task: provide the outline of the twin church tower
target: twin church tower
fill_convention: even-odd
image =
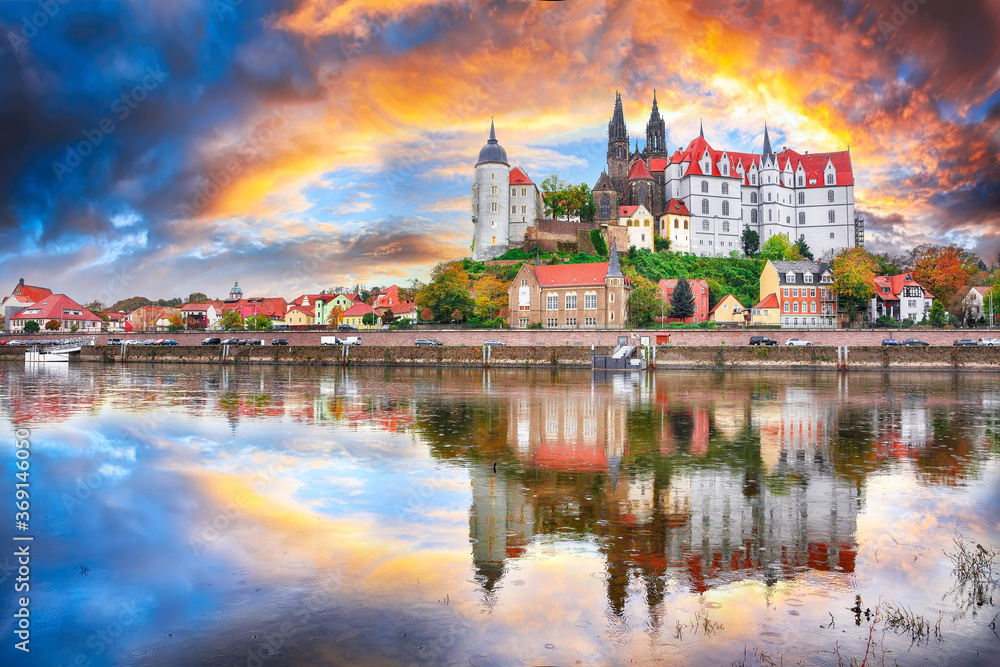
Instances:
[[[624,226],[640,205],[652,216],[656,235],[671,239],[671,250],[710,256],[742,251],[742,234],[745,227],[758,232],[761,244],[774,234],[784,234],[792,241],[803,238],[817,258],[864,242],[863,220],[855,217],[853,171],[849,150],[827,153],[800,153],[786,148],[774,153],[766,126],[761,154],[713,149],[705,139],[703,128],[695,139],[671,153],[667,150],[665,124],[654,93],[642,151],[637,140],[631,150],[621,97],[617,92],[608,130],[607,164],[592,190],[596,212],[594,224],[580,223],[581,227],[601,228],[609,239],[618,235],[613,228]],[[521,167],[511,167],[491,121],[490,138],[480,151],[472,193],[472,219],[474,224],[473,259],[480,261],[496,258],[512,248],[522,248],[542,219],[544,210],[540,191]]]

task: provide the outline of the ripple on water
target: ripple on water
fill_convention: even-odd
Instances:
[[[759,632],[758,635],[763,642],[774,645],[780,645],[785,643],[785,639],[781,633],[770,631]]]
[[[148,656],[153,653],[152,649],[148,647],[141,647],[143,648],[134,649],[128,652],[127,656],[131,658],[139,658]]]
[[[801,600],[794,598],[789,598],[785,600],[785,604],[789,606],[798,607],[803,605],[803,602]]]
[[[720,603],[712,601],[708,601],[710,602],[706,602],[702,605],[705,607],[714,609],[721,608],[723,605]]]

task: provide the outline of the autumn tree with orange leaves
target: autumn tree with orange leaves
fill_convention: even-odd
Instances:
[[[945,304],[951,304],[955,294],[968,285],[972,277],[978,273],[978,257],[958,247],[923,244],[912,250],[911,257],[913,279],[917,282],[936,299]]]
[[[851,247],[840,253],[831,263],[831,267],[834,273],[833,291],[846,302],[849,320],[854,323],[858,312],[858,304],[869,302],[874,292],[874,280],[878,263],[875,258],[861,247]]]

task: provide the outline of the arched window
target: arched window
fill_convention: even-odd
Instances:
[[[647,193],[645,188],[640,185],[637,189],[636,195],[637,195],[636,203],[640,205],[646,205],[647,200],[646,197]]]
[[[800,175],[798,178],[798,187],[803,187],[804,185],[804,177]]]
[[[727,234],[730,230],[730,222],[728,221],[723,221],[722,226],[722,231]]]
[[[727,201],[723,201],[722,204],[722,214],[723,216],[727,216],[730,214],[729,209],[729,202]]]
[[[752,185],[756,185],[756,176],[755,174],[751,174],[751,183]]]
[[[620,163],[618,166],[618,175],[622,175],[623,173],[623,167]]]
[[[709,189],[708,182],[703,180],[702,182],[701,180],[701,192],[704,193],[708,193]]]
[[[709,202],[706,198],[702,200],[701,210],[702,214],[708,214],[709,212]]]
[[[610,199],[609,195],[605,194],[600,198],[600,212],[599,214],[601,219],[607,219],[611,217],[610,206]]]
[[[828,213],[828,222],[830,223],[834,223],[835,221],[835,212],[831,209]]]
[[[751,210],[751,224],[757,224],[758,220],[757,210]]]
[[[798,205],[804,205],[805,203],[805,196],[804,192],[799,192],[798,195]]]
[[[786,224],[790,224],[790,216],[786,216]]]
[[[833,190],[829,190],[828,193],[828,202],[830,203],[834,203],[835,199],[835,195]]]
[[[830,234],[830,238],[833,239],[835,238],[835,235],[832,231]]]
[[[721,187],[722,187],[722,194],[724,195],[728,195],[729,193],[729,184],[727,183],[723,183]]]
[[[709,231],[710,227],[710,224],[708,220],[703,220],[702,223],[702,230],[705,231]]]
[[[834,174],[831,173],[826,175],[826,184],[829,185],[833,185],[834,183]]]
[[[755,205],[758,201],[757,193],[755,192],[751,192],[750,197],[750,202]]]
[[[799,212],[798,216],[798,220],[800,225],[804,225],[805,223],[805,213],[803,212]]]

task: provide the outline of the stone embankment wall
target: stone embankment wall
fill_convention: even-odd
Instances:
[[[120,346],[85,347],[80,354],[80,362],[133,363],[197,363],[217,364],[410,365],[479,367],[488,364],[495,367],[590,367],[591,351],[589,346],[526,346],[491,347],[487,363],[481,347],[463,346],[421,347],[360,345],[350,347],[346,352],[339,347],[326,346],[234,347],[224,350],[218,346],[126,346],[124,357]],[[657,347],[655,362],[657,369],[838,369],[837,347],[779,347],[767,348],[724,346],[671,346]],[[1000,371],[1000,348],[970,347],[891,348],[864,346],[849,348],[848,368],[852,370],[961,370]],[[0,347],[0,360],[22,361],[24,347]],[[595,348],[596,354],[610,354],[609,345]]]

